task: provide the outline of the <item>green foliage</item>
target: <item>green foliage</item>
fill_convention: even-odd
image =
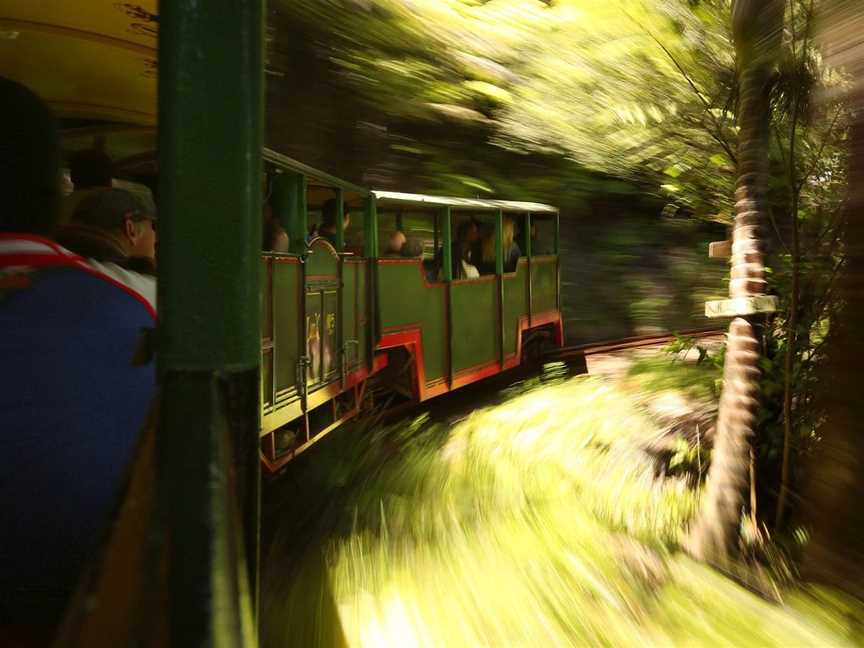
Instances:
[[[544,200],[583,211],[597,193],[650,194],[654,213],[665,202],[702,217],[729,223],[732,216],[735,167],[737,91],[730,33],[730,0],[411,0],[280,0],[280,9],[318,34],[316,45],[340,72],[346,85],[387,124],[390,157],[382,165],[391,175],[410,179],[412,190]],[[796,0],[786,3],[785,27],[771,87],[770,224],[764,228],[769,245],[770,289],[780,297],[781,311],[766,325],[758,448],[760,495],[770,509],[778,484],[783,432],[782,400],[788,383],[792,386],[795,459],[806,457],[817,438],[821,414],[815,400],[824,336],[836,309],[834,279],[845,255],[840,242],[841,205],[846,183],[845,140],[850,111],[832,93],[845,82],[841,72],[827,68],[813,41],[812,1]],[[596,271],[582,269],[567,312],[568,322],[586,337],[621,322],[622,334],[645,327],[668,329],[683,325],[678,315],[725,291],[723,264],[673,253],[668,218],[641,223],[620,225],[616,236],[594,238],[595,249],[571,251],[597,263]],[[796,297],[796,328],[790,332],[793,265],[800,279]],[[637,264],[665,255],[662,271],[642,273]],[[618,304],[609,304],[603,294],[614,272]],[[706,279],[687,299],[680,298],[681,285],[690,286],[696,277]],[[689,368],[679,367],[683,382],[701,383]],[[792,471],[795,488],[803,477],[796,461]],[[799,250],[792,245],[792,224],[799,228]],[[792,352],[792,370],[786,375],[786,349]]]
[[[308,491],[328,502],[322,513],[306,499],[294,497],[295,508],[313,516],[321,535],[305,540],[309,549],[291,574],[272,574],[282,589],[276,605],[265,584],[265,632],[280,627],[304,646],[327,646],[333,628],[341,628],[343,645],[685,645],[845,645],[852,632],[841,608],[815,603],[793,607],[768,602],[721,575],[682,557],[675,548],[698,503],[698,493],[679,477],[656,478],[653,458],[642,448],[660,432],[628,394],[595,378],[563,380],[553,366],[546,377],[510,389],[508,403],[476,411],[451,427],[425,416],[389,427],[347,433],[316,457],[319,483],[308,483],[309,473],[297,475]],[[681,463],[693,460],[692,450],[680,445],[675,455]],[[333,483],[334,471],[344,476]]]
[[[675,341],[666,346],[665,350],[671,357],[650,357],[637,360],[629,370],[628,375],[637,382],[639,389],[649,392],[659,392],[667,390],[677,390],[696,400],[710,401],[718,397],[724,354],[724,348],[712,353],[699,345],[695,338],[678,337]],[[697,362],[681,362],[676,360],[692,351],[698,352]]]
[[[725,207],[731,186],[730,150],[734,147],[733,113],[729,104],[732,63],[727,29],[728,3],[722,0],[694,4],[678,0],[611,0],[602,4],[591,0],[497,0],[493,2],[471,2],[464,0],[377,0],[373,2],[302,0],[282,4],[282,10],[327,34],[321,41],[356,93],[395,123],[440,124],[446,130],[469,129],[488,141],[515,152],[565,157],[573,162],[568,173],[579,167],[650,186],[660,195],[669,194],[676,201],[697,206],[703,215],[716,213],[718,204]],[[464,151],[453,151],[449,166],[463,165]],[[497,175],[492,164],[474,159],[474,165],[485,165],[484,176]],[[446,143],[428,141],[445,157]],[[669,169],[676,181],[674,185],[661,180]],[[708,169],[702,160],[714,155],[715,167]],[[433,179],[432,167],[422,173]]]

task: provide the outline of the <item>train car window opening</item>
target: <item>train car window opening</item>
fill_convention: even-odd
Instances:
[[[377,215],[377,227],[379,236],[378,249],[378,257],[385,257],[398,256],[402,247],[397,247],[402,239],[394,234],[400,230],[398,226],[397,215],[395,211],[385,211],[379,208]]]
[[[403,231],[407,237],[409,250],[405,254],[409,257],[416,257],[419,248],[420,256],[425,260],[435,259],[436,253],[435,242],[436,238],[435,231],[435,213],[428,211],[409,211],[402,214]],[[418,248],[411,251],[411,247]]]
[[[350,216],[347,225],[343,231],[344,241],[343,252],[358,257],[362,257],[364,252],[365,237],[364,224],[364,196],[356,192],[349,190],[343,190],[343,211]]]
[[[546,256],[555,254],[556,222],[555,215],[532,215],[532,225],[531,240],[532,256]]]
[[[436,221],[435,212],[423,210],[404,210],[392,211],[378,211],[379,253],[381,257],[417,258],[426,261],[434,261],[438,255],[436,244]]]
[[[310,184],[307,189],[307,228],[306,243],[310,242],[313,238],[320,237],[327,238],[337,251],[360,257],[363,255],[365,241],[364,212],[364,196],[357,192],[328,186]],[[338,234],[339,229],[337,223],[340,219],[342,224],[341,246]],[[341,200],[341,220],[338,206]]]

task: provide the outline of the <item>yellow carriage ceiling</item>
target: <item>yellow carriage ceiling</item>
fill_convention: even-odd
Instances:
[[[23,83],[49,103],[58,116],[152,127],[156,123],[157,55],[158,18],[155,0],[124,2],[104,0],[4,0],[0,5],[0,75]]]

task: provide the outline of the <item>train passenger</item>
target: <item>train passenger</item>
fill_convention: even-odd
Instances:
[[[515,272],[519,259],[523,254],[514,239],[515,231],[515,225],[512,219],[504,218],[502,224],[502,239],[503,271],[507,273]],[[478,268],[481,274],[495,274],[496,268],[496,251],[495,232],[494,228],[490,228],[482,238],[480,248],[480,262]]]
[[[112,187],[113,163],[106,153],[95,148],[76,152],[69,161],[70,171],[70,177],[74,192],[64,199],[59,224],[62,225],[68,223],[72,220],[75,210],[82,199],[96,190]]]
[[[404,258],[421,258],[423,254],[423,246],[421,241],[414,237],[412,237],[407,239],[405,243],[401,248],[400,255]]]
[[[57,241],[66,248],[86,258],[91,266],[141,294],[155,309],[156,301],[155,256],[156,235],[155,226],[156,214],[155,205],[140,195],[121,189],[102,189],[91,192],[80,201],[70,223],[58,230]]]
[[[401,230],[395,230],[388,236],[386,245],[383,254],[387,256],[398,256],[402,254],[403,247],[405,246],[407,239],[406,235]]]
[[[317,232],[317,236],[327,239],[335,248],[336,243],[337,223],[337,201],[334,199],[330,199],[322,206],[322,222]],[[348,228],[350,221],[350,214],[346,209],[343,214],[343,231]]]
[[[515,239],[516,227],[513,219],[504,217],[502,225],[502,239],[504,266],[504,272],[510,273],[516,271],[519,259],[523,254],[522,250]]]
[[[265,205],[264,216],[262,226],[262,251],[270,251],[278,253],[288,253],[290,249],[290,240],[286,231],[279,221],[272,215],[272,210],[269,205]]]
[[[466,240],[455,242],[453,256],[459,270],[454,274],[454,278],[471,279],[475,279],[480,277],[480,273],[472,261],[472,245]]]
[[[464,278],[464,272],[461,263],[464,260],[476,270],[472,258],[479,255],[480,230],[479,225],[472,217],[467,220],[462,222],[457,228],[453,243],[452,267],[452,274],[454,278]]]
[[[142,329],[155,325],[155,312],[135,293],[88,265],[85,260],[45,237],[55,226],[61,208],[59,179],[60,153],[56,121],[46,105],[22,85],[0,78],[0,351],[3,365],[0,379],[0,623],[49,626],[57,622],[85,564],[93,557],[121,487],[142,426],[156,389],[154,364],[133,365],[132,360],[141,340]]]

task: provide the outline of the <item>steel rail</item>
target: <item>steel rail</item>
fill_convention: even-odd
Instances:
[[[563,360],[591,355],[660,344],[670,342],[679,337],[702,338],[724,335],[726,331],[714,328],[699,328],[684,330],[673,333],[665,333],[636,336],[578,345],[567,346],[552,350],[544,354],[544,360],[558,359]]]

